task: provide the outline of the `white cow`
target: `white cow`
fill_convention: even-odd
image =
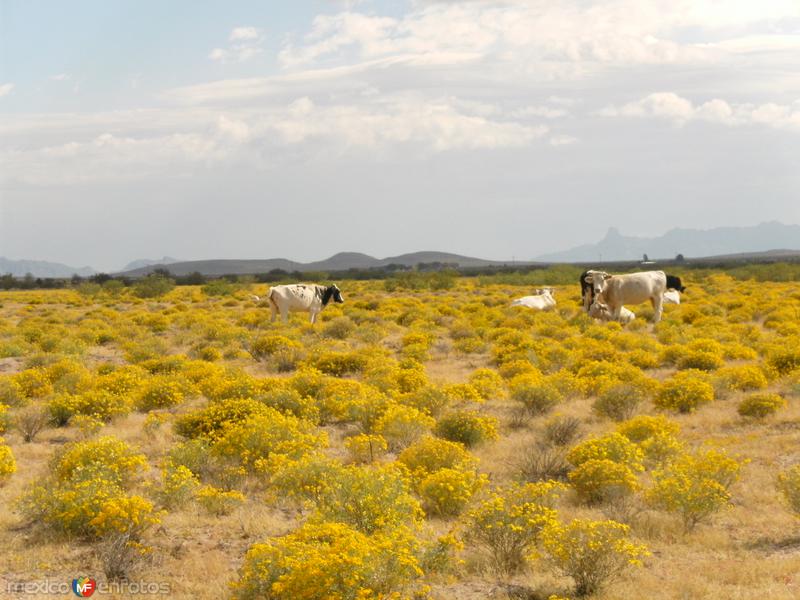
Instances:
[[[610,308],[605,304],[599,302],[595,302],[590,306],[589,313],[591,317],[605,321],[611,321],[613,320]],[[620,316],[617,320],[623,324],[628,324],[635,320],[636,316],[632,311],[623,306],[620,312]]]
[[[314,284],[293,284],[291,285],[279,285],[270,288],[267,297],[271,310],[271,321],[275,321],[278,313],[280,313],[283,321],[287,323],[289,311],[302,311],[310,313],[310,320],[313,325],[318,315],[327,305],[332,300],[337,303],[345,302],[337,285],[326,286]]]
[[[669,289],[664,292],[663,298],[665,304],[675,304],[679,305],[681,303],[680,296],[680,291],[673,289]]]
[[[554,297],[554,290],[551,288],[536,289],[534,295],[522,297],[514,300],[511,304],[511,306],[522,306],[536,310],[549,310],[556,306],[556,301]]]
[[[624,304],[638,304],[649,300],[654,308],[654,314],[653,323],[659,323],[663,310],[663,296],[666,289],[666,274],[662,271],[649,271],[613,276],[604,272],[594,272],[586,276],[585,281],[592,285],[595,301],[608,305],[613,320],[619,320]]]

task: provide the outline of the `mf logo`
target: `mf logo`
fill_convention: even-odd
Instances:
[[[93,578],[81,577],[82,578],[73,579],[72,584],[73,592],[79,597],[90,597],[96,591],[96,582]]]

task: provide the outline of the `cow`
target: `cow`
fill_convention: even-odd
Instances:
[[[594,301],[594,293],[592,284],[588,282],[587,277],[596,272],[601,273],[600,271],[588,270],[582,273],[580,277],[581,293],[584,311],[588,313],[590,311],[590,307]]]
[[[589,313],[591,317],[605,321],[612,321],[611,309],[607,305],[599,302],[595,302],[590,306]],[[636,317],[635,313],[623,306],[620,312],[620,316],[617,320],[623,324],[630,324]]]
[[[679,305],[681,301],[680,300],[680,292],[675,289],[667,289],[664,293],[663,298],[665,304],[675,304]]]
[[[554,297],[554,290],[551,288],[536,289],[534,295],[522,297],[514,300],[511,304],[511,306],[522,306],[536,310],[549,310],[556,306],[556,301]]]
[[[600,302],[609,306],[612,320],[619,320],[623,304],[637,304],[650,300],[655,312],[653,322],[658,323],[661,319],[663,308],[663,295],[666,290],[666,274],[662,271],[651,271],[612,276],[605,272],[594,271],[589,273],[585,278],[586,282],[592,285],[595,302]]]
[[[302,311],[310,313],[310,322],[314,324],[318,315],[328,304],[332,299],[336,304],[344,302],[340,289],[335,285],[326,286],[314,284],[294,284],[290,285],[279,285],[270,288],[267,297],[271,310],[271,321],[274,322],[279,312],[283,321],[287,323],[289,311]]]
[[[685,291],[686,287],[683,286],[680,277],[675,276],[667,274],[666,277],[666,286],[667,290],[673,289],[681,293]]]

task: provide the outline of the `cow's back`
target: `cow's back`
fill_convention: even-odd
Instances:
[[[614,276],[607,281],[603,293],[606,302],[614,306],[625,304],[638,304],[663,294],[666,289],[666,276],[663,271],[650,271]]]

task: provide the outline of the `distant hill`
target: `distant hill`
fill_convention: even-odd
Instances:
[[[379,259],[365,254],[352,252],[342,252],[324,260],[307,263],[302,263],[280,258],[271,259],[183,261],[170,264],[166,267],[173,275],[186,275],[196,271],[205,275],[246,274],[265,273],[275,269],[281,269],[287,271],[314,272],[344,271],[351,269],[364,269],[384,267],[391,264],[412,267],[420,263],[437,263],[452,264],[464,267],[475,267],[505,264],[500,261],[494,261],[442,252],[424,251]],[[144,276],[161,265],[149,265],[119,273],[126,276],[137,277]]]
[[[627,260],[638,260],[646,253],[651,260],[673,258],[678,254],[683,254],[685,258],[722,256],[769,251],[776,248],[800,250],[800,225],[786,225],[776,222],[768,222],[749,227],[723,227],[706,230],[690,229],[673,229],[661,236],[652,238],[624,236],[615,228],[610,228],[604,239],[597,243],[578,246],[568,250],[540,255],[536,260],[548,262],[581,262]]]
[[[179,259],[165,256],[160,259],[141,259],[135,260],[129,263],[119,271],[128,271],[150,266],[155,265],[166,265],[179,262]]]
[[[97,272],[90,267],[85,267],[75,268],[59,263],[45,261],[25,260],[12,260],[4,257],[0,257],[0,274],[6,274],[10,273],[16,277],[23,277],[29,273],[35,277],[40,278],[69,278],[76,274],[83,277],[91,276]]]

